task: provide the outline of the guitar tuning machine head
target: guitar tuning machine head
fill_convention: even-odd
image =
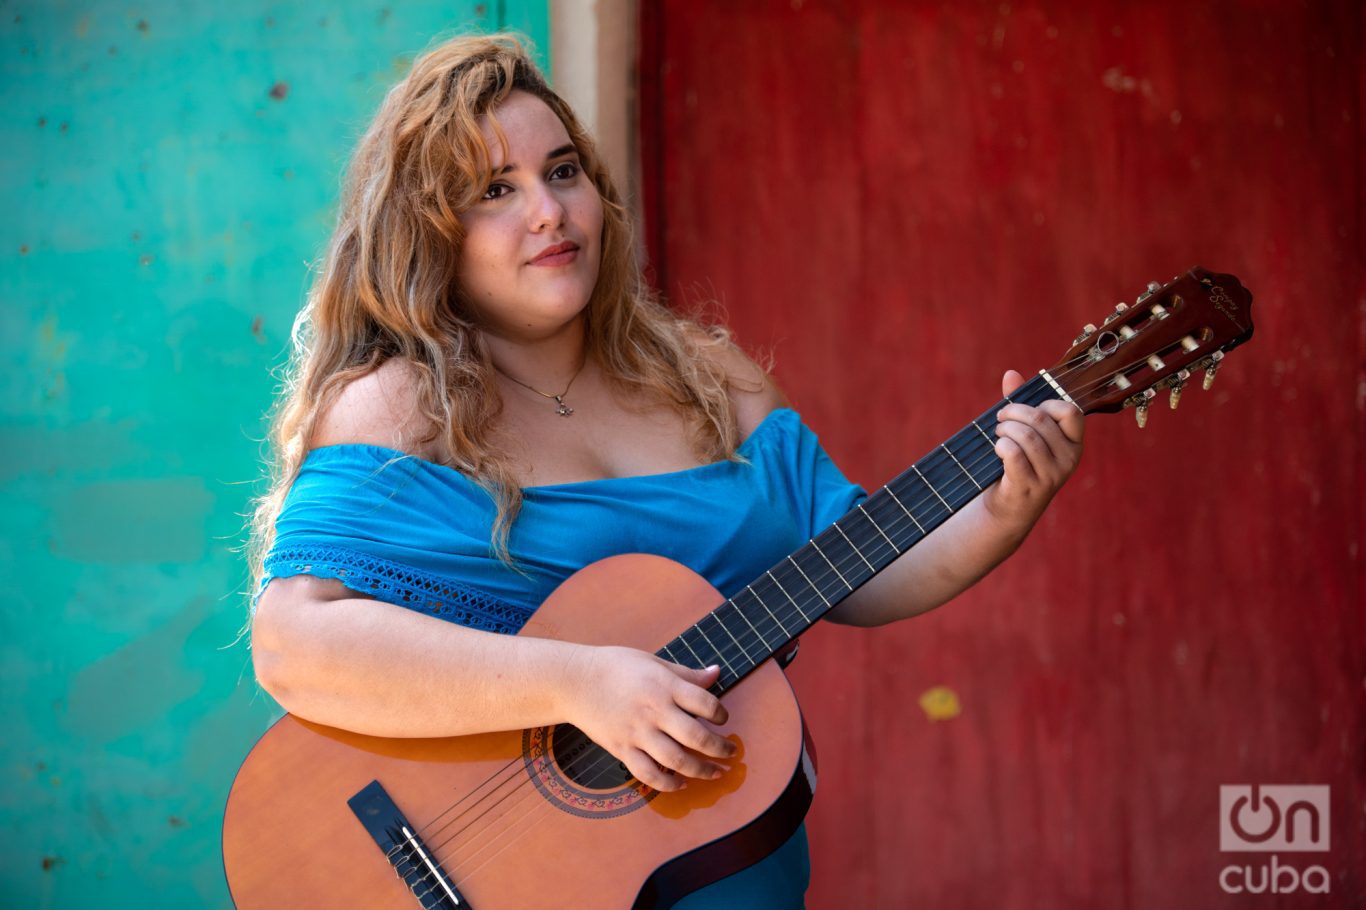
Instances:
[[[1074,340],[1074,345],[1082,343],[1096,333],[1097,329],[1095,325],[1089,323],[1084,326],[1082,331]]]
[[[1172,410],[1177,409],[1182,391],[1190,376],[1189,370],[1181,369],[1175,375],[1170,385],[1170,394],[1169,403]]]
[[[1149,297],[1161,290],[1162,286],[1159,282],[1154,281],[1150,281],[1146,286],[1145,290],[1139,294],[1135,302],[1136,304],[1141,303]]]
[[[1123,302],[1119,302],[1116,306],[1113,312],[1104,319],[1103,324],[1107,325],[1128,311],[1128,305]]]
[[[1157,394],[1155,388],[1149,388],[1128,397],[1123,403],[1123,407],[1134,407],[1137,424],[1141,428],[1146,426],[1150,404]],[[1128,387],[1126,380],[1120,387]]]
[[[1150,404],[1157,392],[1154,389],[1150,388],[1134,397],[1138,400],[1136,406],[1135,415],[1137,424],[1140,429],[1146,427]]]
[[[1205,374],[1202,385],[1203,390],[1209,390],[1213,383],[1216,373],[1220,366],[1225,354],[1221,351],[1216,351],[1210,356],[1205,369]]]

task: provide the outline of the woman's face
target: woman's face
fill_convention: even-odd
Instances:
[[[481,329],[509,339],[532,340],[548,337],[573,321],[585,309],[596,284],[601,254],[603,204],[594,184],[582,172],[577,153],[562,122],[544,102],[530,94],[516,90],[493,112],[507,139],[504,151],[486,116],[482,129],[491,158],[492,174],[485,197],[459,216],[465,231],[458,276]]]

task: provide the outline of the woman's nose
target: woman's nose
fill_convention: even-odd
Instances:
[[[565,218],[565,209],[562,202],[549,186],[540,184],[532,197],[531,226],[534,231],[540,231],[557,228],[563,225]]]

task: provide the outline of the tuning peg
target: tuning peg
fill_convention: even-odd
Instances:
[[[1128,305],[1123,302],[1119,302],[1112,313],[1105,318],[1104,324],[1108,324],[1118,318],[1127,311]]]
[[[1177,409],[1182,391],[1186,382],[1189,378],[1190,374],[1188,370],[1183,369],[1178,371],[1173,382],[1170,387],[1170,394],[1169,403],[1172,410]]]
[[[1081,343],[1096,333],[1097,329],[1095,325],[1088,323],[1083,328],[1082,332],[1074,340],[1074,345]]]
[[[1149,388],[1142,393],[1136,406],[1135,414],[1138,427],[1141,429],[1146,426],[1150,404],[1156,393],[1153,389]]]
[[[1202,386],[1204,390],[1209,390],[1213,383],[1215,376],[1224,356],[1222,351],[1215,351],[1211,356],[1208,366],[1206,368]]]
[[[1162,286],[1159,282],[1151,281],[1147,285],[1147,292],[1150,294],[1158,292]]]

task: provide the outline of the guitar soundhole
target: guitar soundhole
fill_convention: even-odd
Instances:
[[[551,751],[555,763],[564,776],[578,786],[590,790],[617,790],[633,780],[631,773],[613,756],[571,724],[560,724],[553,729],[551,744]]]

